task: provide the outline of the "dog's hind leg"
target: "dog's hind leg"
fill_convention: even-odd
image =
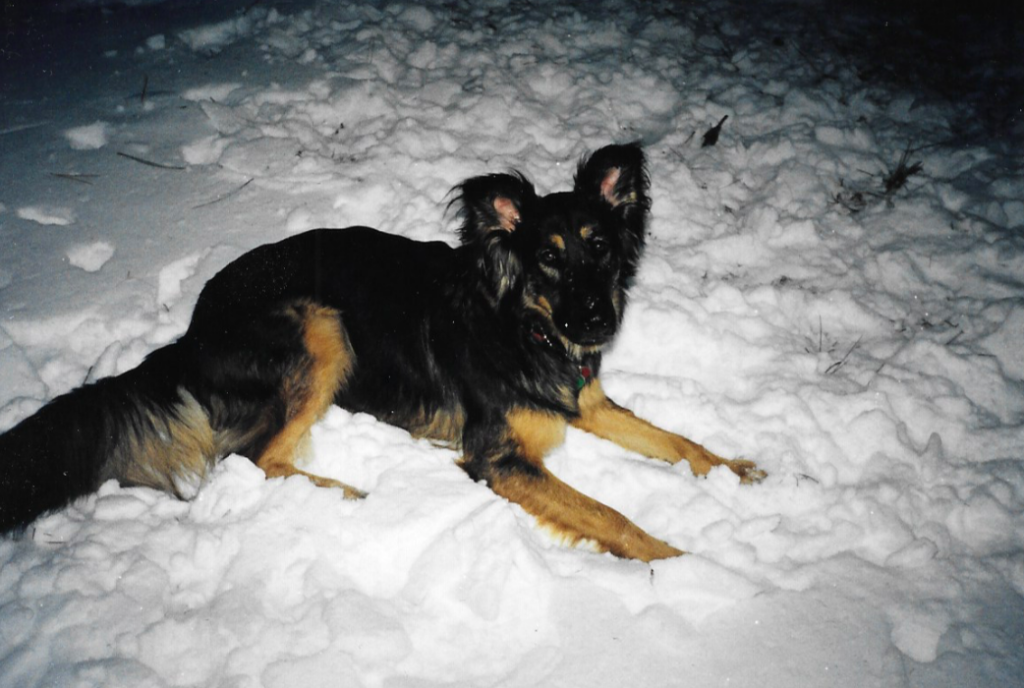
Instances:
[[[299,302],[292,307],[301,329],[305,354],[299,357],[280,383],[279,392],[284,414],[284,425],[270,438],[255,461],[268,478],[303,475],[319,486],[341,488],[347,498],[360,498],[366,495],[362,491],[333,479],[310,474],[295,467],[296,456],[311,427],[329,408],[338,390],[351,372],[354,358],[337,311],[308,302]]]
[[[509,413],[506,418],[507,426],[504,432],[480,432],[474,442],[471,430],[466,443],[467,454],[462,465],[473,478],[483,478],[494,492],[519,505],[536,518],[541,525],[572,544],[586,541],[617,556],[647,561],[677,556],[684,553],[647,533],[617,511],[581,493],[560,480],[544,467],[543,459],[548,450],[562,443],[567,422],[560,416],[539,411],[520,409]],[[499,442],[494,440],[495,434],[504,436]]]
[[[605,395],[599,381],[594,379],[581,392],[579,398],[580,416],[572,422],[574,426],[620,445],[625,448],[651,458],[659,459],[674,464],[684,460],[688,462],[693,473],[698,476],[706,475],[713,466],[725,465],[738,475],[743,483],[755,483],[767,476],[755,463],[747,460],[731,460],[720,457],[691,440],[658,427],[636,416],[628,410],[616,404]]]

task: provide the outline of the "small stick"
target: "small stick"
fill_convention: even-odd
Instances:
[[[825,371],[825,375],[830,375],[839,369],[847,360],[852,353],[857,347],[863,337],[859,337],[842,359],[830,365]]]
[[[161,169],[174,170],[183,170],[187,168],[184,166],[176,166],[163,164],[151,161],[126,153],[117,150],[117,155],[137,162],[149,166]]]
[[[255,178],[250,178],[240,186],[207,202],[194,206],[193,209],[200,209],[212,205],[238,193],[252,182]]]
[[[45,120],[43,121],[12,126],[0,130],[0,135],[3,135],[40,127],[49,124],[50,120]]]
[[[51,173],[51,175],[57,178],[64,179],[88,185],[92,185],[91,179],[98,177],[100,175],[92,174],[81,174],[59,173]]]

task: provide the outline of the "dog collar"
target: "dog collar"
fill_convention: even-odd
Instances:
[[[593,377],[592,370],[589,365],[578,363],[576,367],[578,375],[575,381],[576,390],[580,392]],[[530,331],[530,337],[535,343],[545,345],[553,349],[560,349],[561,347],[556,345],[547,334],[535,325]]]

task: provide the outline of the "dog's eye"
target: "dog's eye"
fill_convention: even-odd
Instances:
[[[600,237],[596,237],[590,241],[590,245],[592,253],[599,257],[607,254],[610,249],[610,245],[607,239]]]
[[[543,248],[538,252],[537,256],[540,263],[547,266],[553,267],[557,266],[560,257],[558,252],[552,248]]]

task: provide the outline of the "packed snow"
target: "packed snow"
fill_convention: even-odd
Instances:
[[[516,0],[339,3],[322,0],[110,2],[71,0],[49,14],[15,9],[0,64],[0,429],[9,428],[50,399],[87,381],[123,372],[183,333],[203,282],[246,249],[314,227],[366,224],[414,238],[455,241],[448,191],[464,177],[517,167],[546,192],[567,188],[580,155],[611,142],[644,141],[654,196],[648,248],[619,337],[601,375],[609,395],[643,416],[730,457],[752,458],[770,474],[759,486],[743,486],[724,468],[701,479],[575,431],[548,460],[553,472],[691,555],[650,565],[567,547],[459,469],[456,454],[364,416],[333,409],[314,429],[307,467],[370,492],[357,503],[298,478],[269,480],[242,456],[224,460],[192,501],[115,484],[37,522],[26,538],[0,540],[0,685],[165,687],[420,686],[1024,686],[1024,176],[1020,23],[979,12],[925,27],[927,13],[821,3],[608,0],[562,5]]]

